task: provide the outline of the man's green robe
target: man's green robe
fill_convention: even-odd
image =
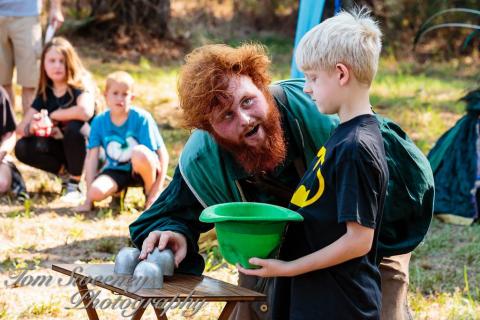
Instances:
[[[238,179],[238,166],[230,155],[218,146],[211,135],[201,130],[195,130],[184,147],[173,181],[150,208],[143,213],[130,227],[131,238],[139,248],[149,232],[155,230],[170,230],[180,232],[185,235],[189,243],[189,254],[181,269],[188,272],[199,273],[203,271],[203,261],[194,255],[198,249],[197,243],[200,232],[204,232],[214,226],[199,223],[198,218],[203,207],[221,203],[245,200]],[[428,161],[416,146],[398,126],[389,120],[377,115],[385,145],[390,177],[379,240],[378,251],[379,256],[388,256],[412,251],[424,237],[430,224],[433,208],[433,177]],[[339,122],[337,116],[329,116],[319,113],[313,101],[303,91],[304,80],[285,80],[278,83],[285,93],[286,101],[276,96],[275,100],[278,107],[291,131],[295,144],[302,148],[306,167],[311,162],[319,149],[326,141]]]

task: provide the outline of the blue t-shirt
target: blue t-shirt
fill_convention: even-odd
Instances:
[[[39,16],[41,12],[42,6],[42,0],[0,0],[0,16],[11,16],[20,17],[35,16]]]
[[[132,148],[140,144],[145,146],[154,152],[164,145],[164,143],[159,131],[158,127],[150,113],[140,108],[131,107],[126,121],[120,126],[115,125],[111,120],[110,113],[110,109],[98,115],[93,120],[89,139],[88,150],[99,146],[104,148],[106,156],[106,162],[102,170],[111,169],[125,171],[132,171],[131,160]]]

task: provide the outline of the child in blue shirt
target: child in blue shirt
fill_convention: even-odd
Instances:
[[[110,109],[95,117],[92,123],[89,139],[87,157],[85,167],[85,176],[87,188],[87,195],[84,204],[76,208],[77,211],[88,211],[92,209],[94,201],[100,201],[130,186],[143,186],[146,197],[146,209],[150,206],[160,193],[165,180],[168,163],[168,154],[164,143],[153,117],[147,111],[130,105],[133,99],[133,78],[126,72],[119,71],[108,75],[106,82],[105,96],[107,105]],[[100,146],[105,150],[106,162],[98,173],[98,169]]]

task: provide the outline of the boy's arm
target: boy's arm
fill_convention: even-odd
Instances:
[[[274,259],[266,259],[252,258],[248,261],[252,264],[262,266],[262,269],[247,269],[237,266],[240,271],[245,274],[265,277],[294,276],[329,267],[340,264],[344,262],[367,254],[370,250],[373,242],[374,234],[374,229],[363,226],[356,222],[346,222],[347,228],[347,232],[337,240],[329,245],[315,252],[295,260],[287,262]]]
[[[87,121],[91,119],[94,114],[95,104],[93,95],[88,92],[85,92],[77,97],[76,105],[69,108],[63,109],[58,109],[50,114],[50,119],[57,121],[65,121],[74,120]]]
[[[166,177],[168,167],[169,157],[165,144],[162,145],[156,152],[158,156],[159,160],[159,166],[157,169],[157,178],[148,196],[146,203],[146,208],[149,208],[160,194],[164,185]]]

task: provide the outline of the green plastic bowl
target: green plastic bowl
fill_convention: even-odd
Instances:
[[[279,206],[262,203],[248,202],[235,202],[215,205],[204,209],[200,216],[200,221],[208,223],[214,223],[221,252],[226,261],[232,264],[238,263],[245,268],[258,268],[258,266],[252,265],[247,261],[252,257],[268,258],[275,250],[279,246],[286,223],[290,221],[303,221],[303,217],[299,214],[291,210]]]

